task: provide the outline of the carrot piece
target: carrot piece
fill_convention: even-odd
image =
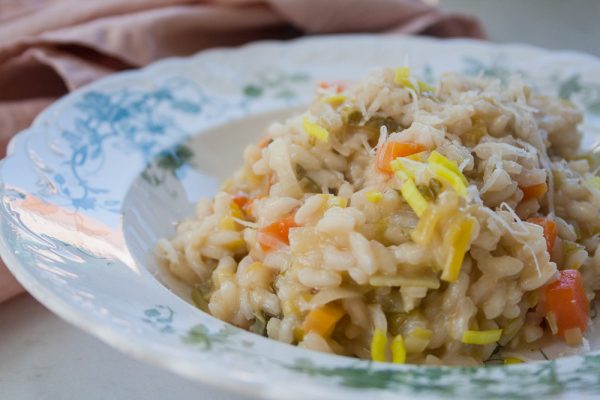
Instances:
[[[533,198],[537,199],[541,199],[548,189],[546,182],[542,182],[542,183],[524,187],[519,186],[523,193],[523,201],[528,200]]]
[[[333,331],[337,322],[342,318],[345,313],[341,307],[333,303],[330,303],[310,311],[305,318],[303,322],[303,330],[307,333],[312,331],[325,338],[329,337]]]
[[[566,332],[571,329],[578,328],[583,332],[586,330],[589,317],[589,302],[585,294],[582,283],[580,271],[571,269],[569,270],[558,271],[560,275],[558,280],[548,285],[545,290],[545,310],[547,314],[553,313],[555,318],[558,335],[564,337]]]
[[[253,204],[256,199],[257,198],[249,198],[242,208],[242,209],[247,215],[252,216],[252,210]]]
[[[257,145],[260,149],[264,148],[268,146],[272,140],[272,138],[268,135],[261,139]]]
[[[376,160],[378,169],[383,172],[392,172],[391,163],[395,158],[409,156],[425,150],[422,145],[415,143],[403,143],[391,141],[392,142],[387,142],[377,150]]]
[[[323,89],[334,88],[335,88],[336,93],[338,94],[342,92],[346,89],[346,85],[344,82],[340,81],[336,81],[328,82],[322,81],[319,83],[319,87]]]
[[[264,251],[269,251],[282,245],[282,244],[289,245],[289,231],[291,228],[298,227],[294,220],[294,214],[281,220],[277,221],[258,230],[258,240],[261,246]]]
[[[245,204],[242,208],[245,213],[250,216],[253,216],[253,205],[256,198],[250,198]]]
[[[232,201],[236,204],[243,210],[245,206],[249,200],[248,196],[244,193],[240,193],[230,196],[232,197]]]
[[[541,218],[531,218],[527,219],[527,222],[533,223],[542,227],[543,229],[543,234],[546,241],[548,253],[552,256],[552,251],[554,246],[557,235],[557,228],[556,224],[553,220],[546,218]]]

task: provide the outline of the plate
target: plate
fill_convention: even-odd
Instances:
[[[59,316],[124,352],[193,379],[228,390],[273,399],[292,399],[439,398],[529,398],[533,396],[572,398],[600,395],[600,352],[528,364],[481,368],[431,367],[376,363],[308,351],[245,332],[199,311],[187,299],[188,290],[158,269],[151,252],[158,238],[173,235],[175,221],[192,212],[195,200],[214,193],[220,181],[240,165],[243,146],[262,136],[269,120],[281,119],[308,104],[317,80],[356,79],[374,66],[409,64],[416,73],[429,80],[448,70],[474,75],[481,74],[506,80],[511,74],[519,74],[538,91],[567,98],[585,109],[586,146],[595,146],[600,136],[600,59],[574,52],[552,52],[521,45],[499,45],[467,40],[444,41],[396,36],[328,36],[285,42],[260,42],[239,48],[211,50],[190,58],[164,60],[141,70],[117,74],[69,94],[44,111],[29,129],[16,136],[0,169],[2,205],[0,253],[12,272],[28,291]]]

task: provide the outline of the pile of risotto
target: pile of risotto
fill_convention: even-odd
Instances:
[[[579,152],[581,113],[570,103],[555,97],[539,96],[516,78],[507,84],[494,79],[447,74],[433,87],[417,79],[407,67],[374,70],[356,84],[321,83],[307,112],[270,126],[265,140],[245,148],[243,166],[213,198],[200,201],[193,216],[178,223],[175,237],[159,241],[157,253],[162,266],[193,287],[191,298],[199,308],[231,324],[280,341],[313,350],[385,362],[426,364],[479,365],[492,358],[509,363],[527,361],[518,355],[557,342],[583,347],[596,289],[600,289],[600,178],[595,176],[593,157]]]

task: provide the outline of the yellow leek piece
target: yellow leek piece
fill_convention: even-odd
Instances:
[[[387,336],[385,332],[379,329],[375,329],[371,342],[371,357],[373,361],[380,362],[386,362],[385,352],[387,341]]]
[[[482,345],[486,345],[495,343],[499,341],[502,335],[503,329],[493,329],[491,330],[478,331],[472,330],[468,330],[463,333],[462,342],[466,344]]]
[[[485,124],[479,123],[474,122],[472,128],[466,132],[464,136],[466,140],[467,139],[473,142],[478,143],[481,139],[484,136],[488,133],[487,128]]]
[[[329,132],[324,128],[312,122],[306,117],[304,117],[303,122],[303,128],[309,136],[313,137],[323,142],[328,142]]]
[[[400,67],[395,70],[395,75],[394,79],[395,83],[401,86],[412,88],[413,90],[417,90],[411,79],[410,67]]]
[[[333,107],[336,108],[342,104],[347,98],[347,96],[338,94],[334,94],[336,95],[331,95],[325,98],[323,101],[329,104]]]
[[[299,327],[295,327],[293,330],[293,335],[294,339],[297,343],[301,342],[304,338],[304,336],[305,334],[303,329]]]
[[[523,363],[523,360],[519,359],[520,358],[509,357],[504,359],[504,364],[507,365],[514,364],[518,364]]]
[[[429,329],[423,328],[419,326],[417,326],[410,331],[410,336],[413,336],[417,338],[422,339],[428,340],[432,338],[433,332]]]
[[[401,193],[404,198],[413,210],[417,216],[421,217],[429,205],[426,199],[422,195],[417,188],[413,180],[401,171],[397,171],[396,175],[402,179],[405,179],[401,186]]]
[[[327,208],[336,207],[344,208],[346,207],[348,203],[348,199],[343,197],[339,197],[334,195],[328,194],[322,194],[324,197],[326,201],[326,206]]]
[[[234,202],[231,202],[230,205],[230,212],[232,217],[239,219],[244,219],[244,214],[238,204]]]
[[[403,162],[401,158],[397,158],[393,160],[392,160],[390,164],[390,167],[394,172],[401,171],[410,176],[412,176],[411,175],[406,167]]]
[[[241,180],[244,181],[248,181],[245,183],[249,184],[253,186],[258,186],[262,183],[264,176],[260,176],[255,174],[252,170],[251,168],[244,168],[241,172]]]
[[[264,264],[260,262],[253,262],[246,268],[245,272],[246,274],[251,273],[257,272],[262,270],[266,268]]]
[[[376,203],[380,202],[383,198],[383,193],[382,193],[378,191],[369,191],[365,193],[366,197],[369,202]]]
[[[470,246],[471,238],[475,224],[475,219],[469,216],[463,218],[451,225],[447,233],[447,243],[450,249],[442,274],[441,279],[450,282],[454,282],[458,277],[465,254]]]
[[[395,159],[390,163],[390,167],[393,171],[397,172],[399,171],[414,179],[415,173],[422,169],[426,168],[427,165],[417,160],[413,160],[410,155],[406,157],[399,157]]]
[[[224,247],[231,251],[234,251],[246,245],[246,243],[244,239],[242,238],[238,238],[240,239],[231,240],[233,241],[224,244]]]
[[[593,176],[589,178],[588,179],[588,183],[591,188],[598,190],[600,190],[600,176]]]
[[[217,268],[213,271],[212,276],[213,284],[216,288],[220,288],[225,282],[233,278],[234,273],[232,271],[226,270],[222,270]]]
[[[428,207],[424,212],[415,228],[411,233],[411,237],[414,242],[422,245],[426,245],[430,243],[433,239],[437,226],[441,218],[442,213],[436,211],[434,207]]]
[[[392,359],[393,363],[400,364],[404,364],[406,361],[406,348],[403,339],[401,335],[397,335],[393,340],[391,345]]]
[[[413,161],[420,162],[424,162],[425,160],[425,156],[427,152],[423,151],[421,152],[415,153],[404,157]]]
[[[284,316],[296,315],[300,313],[300,310],[294,301],[288,299],[282,302],[282,309]]]
[[[233,180],[234,179],[228,178],[222,184],[220,188],[220,191],[224,191],[227,192],[231,190],[233,188],[234,184]]]
[[[420,80],[418,80],[418,87],[420,92],[434,92],[435,90],[433,87],[426,83]]]
[[[467,191],[467,185],[465,185],[461,177],[453,171],[446,167],[440,164],[430,163],[428,167],[433,176],[449,185],[462,197],[466,197]]]
[[[435,150],[431,152],[428,158],[428,163],[437,164],[441,165],[447,168],[453,172],[460,177],[465,186],[468,186],[468,181],[465,177],[460,170],[456,161],[447,158]]]
[[[430,342],[433,333],[431,330],[418,326],[411,330],[405,340],[405,345],[407,353],[411,353],[415,354],[422,353],[426,349]]]
[[[385,234],[388,227],[388,222],[384,219],[380,219],[375,225],[375,235],[377,241],[383,242],[387,239],[385,239]]]
[[[336,206],[341,208],[345,208],[346,207],[348,203],[348,199],[347,198],[334,196],[335,197],[328,202],[328,203],[330,207]]]
[[[581,344],[583,338],[581,329],[577,327],[575,328],[566,329],[564,333],[564,339],[567,344],[571,346],[576,346]]]
[[[219,221],[219,225],[218,225],[220,229],[232,231],[237,231],[237,224],[233,219],[231,216],[225,216]]]
[[[552,334],[555,335],[559,334],[558,333],[558,327],[556,319],[556,316],[554,312],[548,312],[545,317],[545,318],[550,329]]]
[[[528,306],[528,308],[533,308],[537,305],[538,301],[538,291],[532,291],[523,296],[524,304]]]
[[[309,292],[305,292],[300,295],[300,298],[306,302],[309,303],[314,296],[314,295]]]

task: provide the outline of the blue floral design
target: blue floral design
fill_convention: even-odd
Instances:
[[[249,99],[255,99],[266,95],[270,95],[276,98],[285,99],[291,99],[297,97],[298,95],[294,86],[300,84],[306,84],[310,79],[310,75],[303,72],[291,72],[289,73],[276,70],[267,70],[260,73],[256,76],[255,80],[243,86],[242,91],[243,95]]]
[[[75,209],[89,210],[98,207],[112,211],[119,204],[113,199],[100,197],[109,193],[109,188],[90,185],[87,179],[94,176],[103,167],[105,150],[109,146],[135,157],[141,157],[146,163],[165,146],[166,141],[181,141],[191,134],[177,122],[181,117],[210,119],[229,105],[225,100],[207,94],[195,84],[183,79],[171,79],[161,86],[147,90],[137,90],[126,88],[98,91],[90,91],[82,95],[75,107],[82,113],[73,118],[72,127],[62,131],[62,137],[66,142],[70,151],[64,163],[68,168],[63,170],[63,174],[54,174],[53,180],[61,194],[67,197]]]
[[[204,350],[210,350],[219,345],[222,348],[227,348],[228,339],[232,336],[238,333],[234,328],[228,325],[223,326],[221,329],[215,332],[211,332],[206,326],[200,324],[191,328],[186,335],[182,337],[182,341],[187,344],[197,346]]]
[[[144,316],[142,320],[161,332],[164,333],[174,333],[175,331],[171,324],[173,322],[174,312],[169,306],[163,305],[155,305],[155,307],[144,310]]]
[[[463,61],[465,65],[463,71],[465,74],[473,76],[481,75],[487,77],[500,79],[504,84],[508,81],[512,75],[516,73],[522,76],[526,75],[524,71],[511,70],[503,60],[505,60],[506,56],[502,54],[496,54],[489,62],[485,62],[480,59],[472,57],[464,57]]]
[[[179,171],[184,172],[183,167],[191,165],[194,154],[192,149],[188,146],[184,144],[178,144],[175,146],[161,151],[152,161],[141,174],[142,178],[151,185],[156,186],[163,184],[169,175],[176,176]]]
[[[591,113],[598,115],[600,114],[600,85],[596,83],[582,82],[582,78],[579,74],[575,73],[561,79],[560,75],[555,77],[558,84],[558,95],[565,100],[574,101],[579,101],[585,105],[587,110]]]

